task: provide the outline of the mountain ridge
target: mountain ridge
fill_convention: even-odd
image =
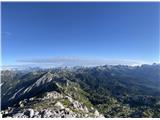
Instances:
[[[25,115],[24,116],[25,110],[31,109],[32,103],[35,99],[35,101],[41,100],[35,103],[44,106],[48,104],[42,100],[45,99],[44,95],[49,93],[52,97],[52,92],[59,95],[64,97],[59,98],[60,103],[50,103],[55,104],[54,109],[57,104],[63,108],[67,108],[63,104],[67,104],[69,108],[75,114],[69,117],[104,117],[123,117],[137,117],[135,116],[143,117],[148,116],[155,117],[159,116],[158,111],[159,109],[160,91],[159,87],[160,83],[160,74],[159,76],[160,69],[160,65],[156,64],[152,65],[143,65],[139,67],[121,66],[122,65],[112,66],[82,67],[78,67],[70,69],[65,68],[63,69],[59,68],[53,69],[39,69],[36,71],[30,71],[26,73],[22,74],[24,72],[17,72],[8,71],[8,73],[2,72],[2,94],[2,107],[3,111],[8,111],[8,115],[5,113],[2,114],[7,117],[14,117],[18,114],[22,114],[18,117],[30,117]],[[79,102],[74,104],[81,106],[80,109],[89,109],[91,114],[85,113],[81,113],[77,107],[76,110],[72,109],[72,101],[77,101]],[[49,110],[52,117],[56,117],[57,114],[52,115],[52,110]],[[27,101],[24,105],[20,105],[24,100]],[[68,101],[62,100],[67,96]],[[37,111],[40,114],[44,111],[43,110]],[[63,115],[59,115],[60,117],[64,117],[65,111],[64,111]],[[13,110],[9,112],[8,106]],[[37,115],[37,117],[42,117],[45,115]],[[94,110],[94,113],[91,109],[91,106]],[[13,113],[16,112],[21,111],[21,113]],[[33,100],[33,101],[30,101],[29,100],[33,98]],[[32,109],[32,114],[35,109]],[[9,89],[8,92],[4,90]],[[51,98],[53,101],[57,100]],[[11,81],[11,75],[13,79]],[[42,105],[43,101],[45,103]],[[22,108],[25,106],[25,109]],[[11,84],[11,86],[7,85]],[[118,112],[114,112],[118,110]],[[97,112],[97,116],[95,115]]]

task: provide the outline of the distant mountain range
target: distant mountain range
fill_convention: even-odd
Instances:
[[[60,67],[47,69],[37,68],[32,68],[24,70],[1,70],[1,92],[2,113],[3,117],[43,117],[48,117],[46,118],[55,117],[160,117],[160,64],[155,64],[149,65],[145,64],[140,66],[114,65],[108,65],[92,67]]]

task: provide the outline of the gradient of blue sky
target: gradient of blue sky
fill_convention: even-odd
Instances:
[[[42,58],[49,58],[59,56],[75,56],[81,58],[86,58],[93,59],[91,58],[101,59],[130,60],[152,62],[159,62],[159,20],[160,14],[159,7],[159,3],[98,3],[29,3],[24,3],[2,3],[2,63],[5,65],[13,64],[17,64],[17,60],[33,59]]]

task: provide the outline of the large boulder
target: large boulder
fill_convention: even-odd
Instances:
[[[96,109],[94,113],[95,116],[99,116],[100,115],[98,111]]]
[[[61,102],[57,102],[54,106],[60,109],[64,109],[65,108],[63,104]]]
[[[53,92],[47,92],[43,99],[56,99],[64,97],[59,93],[55,91],[51,91]]]

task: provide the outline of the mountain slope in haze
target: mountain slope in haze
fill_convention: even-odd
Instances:
[[[119,65],[115,66],[110,66],[84,67],[65,68],[45,69],[39,69],[36,71],[32,71],[27,72],[21,71],[2,71],[1,75],[2,77],[2,110],[3,117],[160,117],[160,64],[154,64],[150,65],[135,66],[135,67]]]

